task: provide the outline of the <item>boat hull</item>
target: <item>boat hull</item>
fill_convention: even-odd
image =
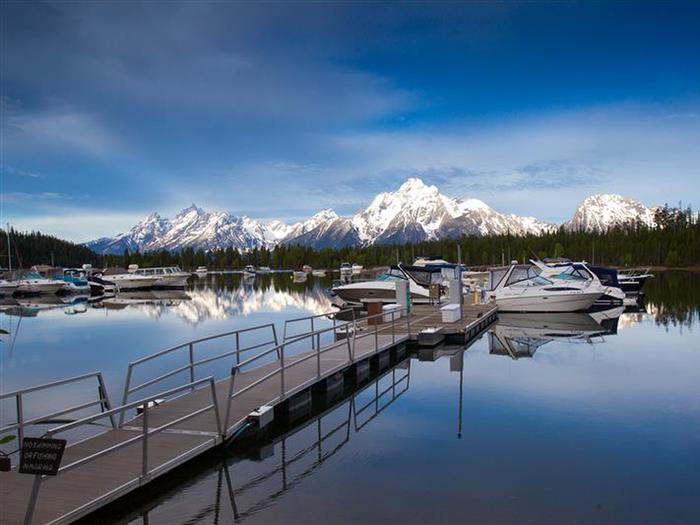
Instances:
[[[358,283],[340,286],[333,288],[333,292],[346,303],[361,304],[363,300],[369,299],[374,300],[380,300],[388,302],[396,302],[396,290],[394,282],[372,282],[373,287],[366,286],[366,283]],[[411,288],[410,293],[412,302],[416,303],[429,302],[429,294],[427,290],[417,289]]]
[[[30,280],[28,281],[20,281],[19,285],[16,289],[16,293],[21,294],[55,294],[64,287],[64,282],[41,282]]]
[[[518,295],[496,295],[496,301],[499,311],[508,312],[569,312],[586,311],[593,305],[600,295],[599,293],[579,293],[573,294],[569,293],[563,294],[549,293],[551,294],[533,295],[524,294]]]

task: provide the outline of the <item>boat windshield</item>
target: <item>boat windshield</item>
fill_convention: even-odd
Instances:
[[[590,279],[591,275],[582,267],[578,267],[570,266],[554,276],[554,279],[561,280],[569,280],[586,281]]]
[[[45,279],[37,272],[26,272],[22,275],[24,279]]]
[[[384,281],[401,280],[405,280],[405,277],[402,275],[398,275],[390,273],[386,273],[379,275],[377,278],[378,281]]]
[[[523,266],[514,267],[505,284],[505,286],[540,286],[552,284],[552,282],[540,276],[540,269],[532,266],[527,267]]]

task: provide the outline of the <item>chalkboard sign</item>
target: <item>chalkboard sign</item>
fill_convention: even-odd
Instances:
[[[54,476],[57,474],[66,445],[66,440],[59,439],[37,438],[24,437],[22,442],[19,472],[25,474],[36,474]]]

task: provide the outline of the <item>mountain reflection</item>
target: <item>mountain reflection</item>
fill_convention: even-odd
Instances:
[[[234,316],[245,316],[258,312],[281,312],[287,309],[298,309],[308,311],[314,314],[321,314],[333,310],[328,294],[318,281],[312,281],[301,286],[289,286],[291,280],[288,273],[252,279],[243,279],[237,275],[217,275],[203,282],[197,282],[192,288],[185,291],[154,291],[142,293],[120,293],[114,298],[102,300],[102,306],[113,309],[123,307],[130,307],[139,311],[149,318],[159,318],[165,314],[173,315],[192,325],[196,325],[207,320],[224,320]]]

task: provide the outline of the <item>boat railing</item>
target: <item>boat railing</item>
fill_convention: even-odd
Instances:
[[[182,373],[189,372],[189,383],[194,382],[197,368],[215,361],[235,356],[235,363],[241,363],[241,354],[273,345],[277,347],[279,343],[274,322],[262,325],[236,330],[189,341],[146,356],[129,363],[122,399],[122,405],[126,405],[131,394]],[[184,364],[171,369],[157,376],[144,381],[140,384],[132,385],[134,370],[145,363],[183,350],[187,350],[188,361]],[[230,344],[233,348],[224,352],[198,359],[194,359],[198,343],[226,339],[226,345]],[[259,337],[266,337],[264,341],[246,345],[241,342],[243,334],[254,334]],[[125,414],[121,412],[118,425],[123,425]]]
[[[322,355],[330,351],[343,347],[347,349],[347,359],[336,364],[334,368],[341,369],[356,361],[356,342],[367,338],[373,342],[374,353],[378,352],[380,331],[383,335],[391,335],[392,345],[396,342],[399,323],[403,323],[402,315],[409,310],[398,306],[390,311],[372,315],[346,322],[341,325],[318,329],[291,338],[272,348],[267,349],[241,362],[232,367],[228,393],[226,399],[226,410],[224,418],[223,430],[226,436],[239,423],[234,421],[229,428],[232,405],[234,400],[257,386],[279,375],[280,390],[278,395],[266,401],[272,403],[282,400],[302,390],[320,378],[322,374],[321,359]],[[277,354],[276,366],[253,382],[237,390],[235,388],[236,378],[243,368],[259,361],[273,353]],[[312,359],[316,360],[316,374],[288,389],[285,377],[289,369],[297,366]],[[311,348],[290,354],[288,347],[305,341],[311,341]],[[322,347],[320,343],[321,336],[328,333],[335,334],[336,342]],[[406,333],[410,333],[410,317],[405,315]],[[388,326],[385,321],[389,317]]]
[[[56,418],[84,410],[99,405],[102,412],[99,417],[106,415],[112,408],[101,372],[92,372],[52,382],[0,394],[0,401],[15,397],[16,417],[16,422],[0,428],[0,435],[16,431],[21,448],[26,427],[48,423]],[[25,415],[25,396],[35,392],[48,390],[62,386],[83,382],[95,378],[97,382],[97,398],[89,401],[67,407],[61,408],[55,411],[26,419]],[[116,420],[111,412],[109,416],[112,427],[116,427]]]

